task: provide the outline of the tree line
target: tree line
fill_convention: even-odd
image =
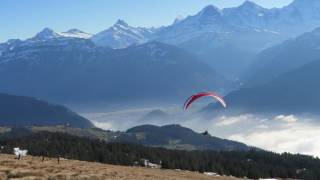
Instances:
[[[320,179],[320,159],[309,156],[301,155],[295,155],[287,153],[279,154],[260,150],[242,151],[187,151],[171,150],[160,148],[145,147],[140,145],[115,143],[108,143],[102,140],[83,138],[60,133],[39,132],[27,136],[14,138],[0,138],[0,143],[2,153],[12,153],[12,148],[17,147],[27,149],[30,155],[38,156],[59,157],[87,161],[129,166],[141,164],[142,159],[147,159],[151,162],[157,164],[161,163],[163,169],[177,169],[204,172],[215,172],[222,175],[230,175],[243,178],[246,177],[254,179],[263,178],[287,178],[315,180]]]

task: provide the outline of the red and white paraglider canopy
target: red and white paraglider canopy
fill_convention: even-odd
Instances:
[[[202,97],[211,97],[215,99],[220,102],[221,105],[225,108],[227,108],[227,105],[223,98],[216,93],[212,92],[203,92],[193,95],[187,99],[187,100],[184,105],[184,109],[186,110],[190,107],[193,102]]]

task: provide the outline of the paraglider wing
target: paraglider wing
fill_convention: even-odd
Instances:
[[[199,93],[188,98],[184,105],[184,109],[187,110],[193,102],[202,97],[212,97],[220,102],[221,105],[225,108],[227,108],[227,105],[223,98],[217,94],[212,92],[202,92],[204,93]]]

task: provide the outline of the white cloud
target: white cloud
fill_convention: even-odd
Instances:
[[[270,127],[268,125],[260,124],[262,125],[258,125],[257,128],[262,129],[268,129]]]
[[[257,129],[254,131],[250,132],[231,135],[227,138],[234,140],[243,142],[250,145],[258,147],[264,149],[277,152],[284,152],[299,153],[311,155],[315,155],[320,157],[320,126],[314,124],[306,123],[295,123],[288,126],[282,126],[272,127],[268,129]]]
[[[282,114],[266,118],[266,116],[260,116],[252,114],[245,114],[237,116],[222,116],[209,120],[204,120],[197,116],[193,116],[185,112],[179,114],[176,118],[164,120],[157,122],[148,122],[140,120],[142,116],[151,111],[148,109],[130,110],[117,112],[93,113],[85,114],[96,126],[103,129],[124,130],[138,125],[151,123],[156,125],[173,124],[181,124],[181,125],[192,129],[198,132],[202,132],[207,130],[214,136],[238,141],[264,149],[276,152],[283,152],[300,153],[319,156],[320,158],[320,124],[314,119],[307,119],[299,116]],[[177,111],[171,112],[171,114],[180,113],[178,109]]]
[[[289,123],[294,123],[298,121],[298,118],[293,115],[287,115],[289,116],[283,115],[279,115],[275,117],[274,120],[277,120]]]
[[[246,115],[242,115],[233,117],[229,117],[223,116],[217,119],[218,122],[214,124],[217,126],[229,126],[240,123],[245,122],[251,119],[252,117],[252,115],[244,114]]]
[[[92,121],[92,122],[96,127],[106,130],[111,130],[112,128],[112,123],[108,122],[104,122]]]

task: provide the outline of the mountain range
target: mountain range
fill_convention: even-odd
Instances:
[[[252,2],[248,1],[237,7],[222,9],[209,5],[196,14],[176,20],[172,25],[155,28],[133,27],[122,20],[118,20],[115,25],[97,34],[89,34],[76,29],[58,33],[46,28],[33,37],[25,40],[12,39],[0,45],[0,91],[6,93],[31,96],[54,102],[68,103],[125,102],[147,100],[152,101],[174,99],[180,100],[197,91],[215,90],[224,94],[238,87],[239,82],[246,82],[239,91],[241,92],[245,89],[256,88],[258,92],[253,94],[259,94],[259,87],[278,81],[277,78],[315,60],[319,59],[318,47],[319,29],[300,35],[318,26],[320,18],[320,2],[316,0],[296,0],[282,8],[266,9]],[[242,79],[244,71],[246,75]]]
[[[282,74],[275,78],[264,84],[251,87],[246,87],[230,93],[225,98],[229,105],[228,113],[233,114],[247,113],[270,114],[294,114],[317,115],[319,114],[320,98],[319,94],[320,88],[320,82],[318,78],[319,77],[320,60],[312,62],[286,73]],[[203,110],[206,112],[220,112],[218,109],[216,104],[211,104]]]
[[[223,34],[244,33],[253,32],[260,33],[264,35],[269,34],[273,34],[277,37],[276,41],[280,41],[282,37],[286,38],[295,36],[305,32],[310,31],[318,26],[320,14],[319,12],[320,2],[316,0],[296,0],[289,5],[282,8],[267,9],[260,6],[251,1],[246,1],[241,5],[237,7],[231,8],[220,9],[212,5],[207,6],[198,13],[175,21],[173,24],[165,27],[157,28],[137,28],[130,26],[122,20],[120,20],[112,27],[93,36],[93,40],[100,39],[104,45],[117,48],[114,42],[115,39],[122,41],[129,37],[135,36],[140,37],[138,41],[133,41],[129,38],[126,44],[129,46],[138,43],[143,43],[147,40],[156,40],[171,44],[180,44],[201,36],[214,33]],[[266,43],[265,41],[264,47],[262,43],[259,47],[252,47],[250,48],[258,50],[271,45]]]
[[[238,7],[221,9],[211,5],[207,6],[198,13],[176,21],[172,24],[168,26],[157,28],[138,28],[130,26],[122,20],[118,21],[113,27],[96,35],[92,38],[97,44],[108,46],[114,48],[122,48],[137,44],[144,43],[148,41],[157,41],[178,46],[183,48],[197,55],[200,59],[214,67],[219,73],[229,78],[236,79],[243,73],[254,60],[254,56],[261,51],[267,48],[277,44],[318,27],[320,23],[320,2],[316,0],[296,0],[289,5],[281,8],[266,9],[248,0]]]
[[[310,32],[305,33],[298,37],[290,40],[288,40],[283,43],[273,47],[267,49],[261,52],[256,58],[255,63],[252,64],[246,73],[247,81],[246,86],[253,86],[265,83],[273,79],[282,74],[286,73],[302,66],[313,61],[320,59],[320,27]]]
[[[213,70],[213,69],[197,59],[197,57],[180,48],[174,46],[156,42],[149,42],[144,44],[123,49],[114,49],[96,46],[91,40],[82,38],[75,38],[62,36],[49,29],[45,29],[34,37],[24,41],[10,41],[1,46],[3,50],[0,59],[0,81],[2,85],[0,91],[13,94],[30,96],[39,98],[54,102],[67,103],[125,102],[141,100],[155,100],[176,99],[183,98],[193,92],[209,89],[217,89],[223,91],[233,84]]]
[[[229,105],[229,112],[238,114],[241,113],[267,113],[305,114],[319,115],[318,109],[320,100],[319,92],[320,90],[319,72],[320,66],[320,29],[318,28],[313,31],[304,34],[294,39],[285,42],[279,45],[266,49],[257,56],[257,62],[252,65],[246,74],[247,78],[246,83],[239,89],[228,94],[225,98]],[[212,104],[205,108],[206,113],[216,109],[215,113],[219,112],[216,104]]]
[[[263,50],[278,44],[288,39],[293,38],[303,33],[310,31],[319,26],[320,22],[320,2],[317,0],[295,0],[290,4],[282,8],[274,8],[270,9],[264,8],[250,1],[246,1],[241,5],[237,7],[221,9],[211,5],[204,8],[199,13],[175,20],[173,24],[157,28],[135,27],[131,26],[123,20],[119,20],[111,27],[96,34],[89,34],[76,29],[72,29],[66,32],[58,33],[51,33],[48,28],[47,31],[39,33],[38,37],[52,38],[56,37],[65,38],[81,38],[90,39],[95,45],[107,47],[115,49],[121,49],[146,43],[152,41],[156,41],[177,46],[186,50],[196,55],[200,61],[201,60],[209,64],[220,74],[230,79],[236,80],[242,77],[241,74],[245,72],[250,65],[255,61],[255,56]],[[0,53],[5,49],[3,43],[0,47]],[[17,41],[11,41],[6,42],[11,44]]]

